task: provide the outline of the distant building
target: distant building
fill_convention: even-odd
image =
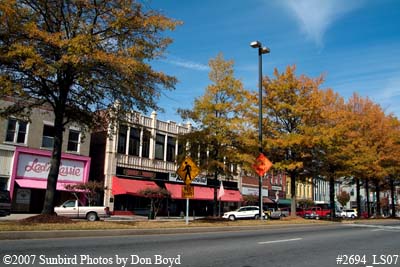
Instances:
[[[283,173],[270,171],[263,177],[262,182],[262,188],[263,204],[264,208],[270,207],[271,208],[275,208],[279,206],[283,206],[290,205],[290,199],[286,199],[286,175]],[[241,185],[240,189],[243,196],[252,196],[250,195],[259,196],[259,177],[252,175],[242,175],[241,180]]]
[[[311,179],[306,179],[303,181],[296,180],[296,199],[297,201],[304,200],[308,200],[312,201],[313,199],[313,184]],[[291,199],[291,190],[290,192],[291,184],[291,180],[289,177],[286,181],[287,186],[286,197],[287,199]]]
[[[54,136],[54,114],[44,107],[33,109],[29,120],[22,120],[14,116],[7,118],[0,118],[0,165],[0,189],[5,190],[9,190],[12,198],[12,211],[17,212],[40,212],[43,207],[45,191],[47,184],[47,179]],[[55,201],[59,203],[71,197],[71,192],[65,188],[65,185],[80,183],[87,181],[89,176],[90,162],[89,154],[90,142],[90,134],[83,132],[83,130],[79,125],[69,124],[65,127],[64,136],[62,160],[57,186],[57,191]],[[1,99],[0,106],[5,107],[12,104],[11,99]]]

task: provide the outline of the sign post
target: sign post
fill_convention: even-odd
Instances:
[[[185,184],[186,185],[182,187],[182,198],[186,198],[186,223],[188,226],[189,222],[189,199],[194,197],[194,188],[195,187],[191,186],[191,183],[196,177],[200,172],[200,170],[190,157],[186,157],[176,172],[184,182]]]
[[[255,171],[259,176],[259,214],[260,220],[263,220],[263,205],[262,186],[262,178],[265,174],[273,165],[266,156],[262,153],[261,152],[257,158],[256,157],[256,161],[253,165],[253,168]]]

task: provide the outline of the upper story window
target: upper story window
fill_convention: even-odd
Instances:
[[[125,154],[126,152],[127,134],[127,126],[121,125],[119,129],[118,139],[118,143],[117,152],[121,154]]]
[[[159,134],[156,135],[155,153],[155,159],[164,160],[164,153],[165,139],[165,135]]]
[[[151,134],[149,130],[144,129],[143,131],[142,144],[142,157],[149,158],[150,152],[150,142]]]
[[[27,128],[28,123],[23,121],[12,118],[11,117],[8,121],[6,137],[5,141],[20,144],[26,144]]]
[[[168,137],[167,140],[167,156],[166,161],[173,162],[175,161],[176,142],[176,138],[172,137]]]
[[[55,127],[54,126],[45,124],[43,127],[42,143],[42,147],[45,148],[52,148],[54,143],[55,129]]]
[[[135,128],[131,127],[130,129],[129,146],[128,154],[130,155],[139,156],[140,144],[140,129]]]
[[[67,151],[75,152],[79,152],[80,136],[80,131],[71,129],[70,128],[69,133],[68,140]]]

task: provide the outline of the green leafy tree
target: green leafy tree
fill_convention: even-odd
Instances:
[[[221,52],[217,57],[209,61],[210,70],[209,75],[212,84],[207,87],[203,96],[196,98],[194,102],[193,109],[187,110],[179,110],[179,112],[184,119],[192,119],[195,125],[195,131],[186,136],[191,148],[191,155],[195,160],[200,153],[200,168],[213,176],[215,185],[214,196],[213,215],[216,216],[217,212],[217,188],[218,184],[217,180],[220,175],[227,177],[233,174],[228,166],[234,163],[238,163],[240,154],[238,148],[239,137],[242,127],[243,118],[242,114],[246,109],[247,101],[244,101],[249,94],[243,87],[242,82],[234,77],[233,61],[224,59]]]
[[[172,40],[164,35],[165,30],[173,30],[180,22],[172,20],[157,12],[143,8],[139,2],[132,0],[98,1],[90,0],[75,1],[24,0],[0,0],[0,96],[13,96],[15,104],[2,111],[2,115],[15,114],[19,112],[28,111],[37,106],[47,105],[55,115],[54,124],[55,129],[54,144],[43,210],[42,214],[52,214],[54,209],[54,197],[60,164],[63,128],[71,120],[90,127],[101,121],[97,116],[100,110],[111,108],[118,109],[117,114],[121,114],[134,108],[145,111],[150,108],[157,109],[156,100],[163,88],[173,89],[176,82],[175,78],[155,70],[149,65],[149,61],[161,57]]]

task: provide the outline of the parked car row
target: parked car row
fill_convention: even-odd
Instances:
[[[233,221],[239,219],[259,219],[259,206],[244,206],[234,211],[225,212],[222,217]],[[324,209],[320,207],[311,207],[306,209],[296,208],[296,216],[303,217],[307,219],[314,219],[329,218],[331,215],[331,209]],[[277,219],[290,216],[291,212],[290,208],[280,208],[276,210],[272,209],[268,209],[264,210],[263,218],[268,219]],[[344,209],[344,210],[336,212],[336,216],[343,218],[349,218],[353,219],[357,217],[357,211],[354,209]]]

